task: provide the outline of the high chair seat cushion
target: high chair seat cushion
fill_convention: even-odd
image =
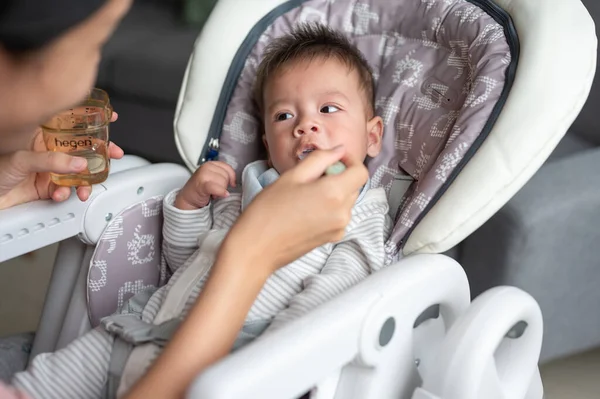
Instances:
[[[128,299],[135,294],[147,288],[160,286],[166,279],[166,270],[161,269],[162,215],[162,195],[130,206],[114,217],[105,230],[96,247],[90,263],[87,282],[88,313],[92,327],[97,326],[102,318],[115,312]]]

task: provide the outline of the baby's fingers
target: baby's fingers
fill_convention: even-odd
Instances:
[[[236,175],[235,171],[229,164],[223,163],[222,162],[222,167],[226,172],[227,173],[229,178],[229,182],[230,186],[235,187],[236,187]]]
[[[224,198],[229,196],[229,192],[227,191],[226,186],[221,183],[213,181],[209,181],[211,182],[207,182],[205,186],[206,192],[210,194],[211,196],[216,197]]]
[[[234,169],[228,164],[224,162],[220,161],[213,161],[212,164],[213,166],[228,178],[228,185],[235,187],[236,185],[236,175]]]
[[[217,181],[223,183],[224,187],[228,187],[230,178],[228,173],[222,168],[216,165],[212,165],[212,168],[208,169],[203,176],[203,180],[208,182],[209,181]]]

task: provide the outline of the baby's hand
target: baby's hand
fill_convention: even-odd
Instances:
[[[236,187],[236,179],[235,172],[231,166],[223,162],[217,161],[209,161],[201,166],[187,182],[178,194],[174,204],[177,209],[188,210],[198,209],[206,206],[210,201],[211,197],[222,198],[229,196],[229,192],[227,190],[229,186]]]

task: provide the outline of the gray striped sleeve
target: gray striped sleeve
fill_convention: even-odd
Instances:
[[[53,353],[46,353],[38,355],[27,370],[15,375],[12,382],[16,388],[25,392],[33,399],[74,399],[97,398],[101,396],[108,371],[113,338],[103,330],[95,329],[76,340],[63,349]]]
[[[237,220],[240,215],[241,209],[241,195],[237,193],[233,193],[228,197],[223,199],[219,199],[212,202],[213,210],[213,228],[219,230],[224,229],[229,230]]]
[[[184,264],[187,260],[198,248],[198,238],[200,234],[211,229],[212,225],[211,209],[211,205],[196,210],[186,211],[178,209],[174,206],[174,201],[179,190],[174,190],[165,197],[163,207],[164,219],[162,252],[172,273]]]

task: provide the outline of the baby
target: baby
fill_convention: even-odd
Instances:
[[[221,241],[240,214],[260,191],[302,160],[311,151],[344,145],[348,156],[360,160],[376,156],[380,152],[383,129],[382,119],[374,114],[372,74],[364,58],[342,35],[317,25],[303,25],[288,35],[275,40],[268,48],[258,71],[255,94],[264,128],[263,140],[268,152],[268,160],[251,163],[242,172],[241,194],[228,192],[229,187],[237,185],[234,169],[225,163],[216,161],[203,164],[181,190],[170,193],[164,200],[163,256],[173,274],[166,286],[137,294],[115,315],[104,319],[100,327],[88,333],[56,353],[38,355],[27,371],[17,374],[13,380],[14,385],[34,398],[59,397],[95,398],[120,396],[134,384],[156,358],[195,301],[207,278]],[[273,273],[254,302],[233,348],[238,348],[266,332],[274,331],[344,291],[385,265],[384,245],[392,226],[384,189],[370,189],[368,182],[358,197],[345,236],[340,242],[322,246]]]

